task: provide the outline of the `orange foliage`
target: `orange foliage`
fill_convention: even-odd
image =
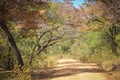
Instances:
[[[14,27],[14,28],[16,31],[22,28],[23,28],[26,23],[26,21],[23,21],[21,22]]]
[[[23,11],[22,14],[18,14],[19,17],[17,17],[23,21],[20,21],[20,22],[16,24],[15,28],[14,28],[16,31],[21,29],[25,27],[26,27],[26,30],[37,29],[38,28],[37,25],[38,22],[42,22],[44,20],[42,16],[45,14],[45,10],[41,10],[37,11],[31,11],[29,12]],[[21,16],[21,17],[20,18],[20,16]],[[36,24],[36,22],[37,22],[37,23]]]
[[[41,15],[45,14],[45,10],[39,10],[39,15]]]

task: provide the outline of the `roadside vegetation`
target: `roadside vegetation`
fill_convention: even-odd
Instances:
[[[120,1],[118,0],[86,0],[77,10],[72,4],[72,0],[64,0],[64,2],[57,1],[43,0],[1,0],[0,5],[0,61],[0,79],[5,80],[34,80],[34,76],[33,73],[37,73],[36,69],[42,70],[52,68],[57,65],[56,59],[69,58],[78,59],[82,62],[87,63],[95,63],[99,66],[101,70],[104,70],[109,80],[119,80],[120,78],[120,22],[120,11],[119,13]]]

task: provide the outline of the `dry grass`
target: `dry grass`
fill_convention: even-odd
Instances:
[[[120,71],[118,72],[108,72],[107,75],[106,75],[109,80],[120,80]]]
[[[108,71],[106,75],[107,76],[109,80],[120,80],[120,58],[117,58],[112,60],[106,61],[105,60],[102,64],[103,69],[107,71]]]

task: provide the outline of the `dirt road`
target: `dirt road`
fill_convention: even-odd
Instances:
[[[52,79],[49,80],[107,80],[103,73],[104,72],[100,70],[95,63],[82,63],[74,59],[59,59],[61,60],[57,60],[58,64],[54,69],[54,73],[52,73]]]
[[[100,70],[95,63],[83,63],[77,60],[73,59],[59,59],[61,60],[57,60],[58,65],[56,67],[49,69],[42,70],[38,69],[34,70],[34,73],[32,75],[32,80],[107,80],[105,76],[104,75],[104,71]]]

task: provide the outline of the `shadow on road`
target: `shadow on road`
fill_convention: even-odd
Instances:
[[[37,69],[39,70],[35,70],[37,71],[32,74],[33,80],[48,80],[54,78],[64,77],[69,76],[76,74],[80,74],[88,72],[93,73],[101,73],[105,71],[99,69],[99,68],[96,67],[96,64],[90,63],[86,63],[72,62],[67,62],[69,63],[65,62],[63,63],[59,63],[58,66],[50,69],[41,70]]]

